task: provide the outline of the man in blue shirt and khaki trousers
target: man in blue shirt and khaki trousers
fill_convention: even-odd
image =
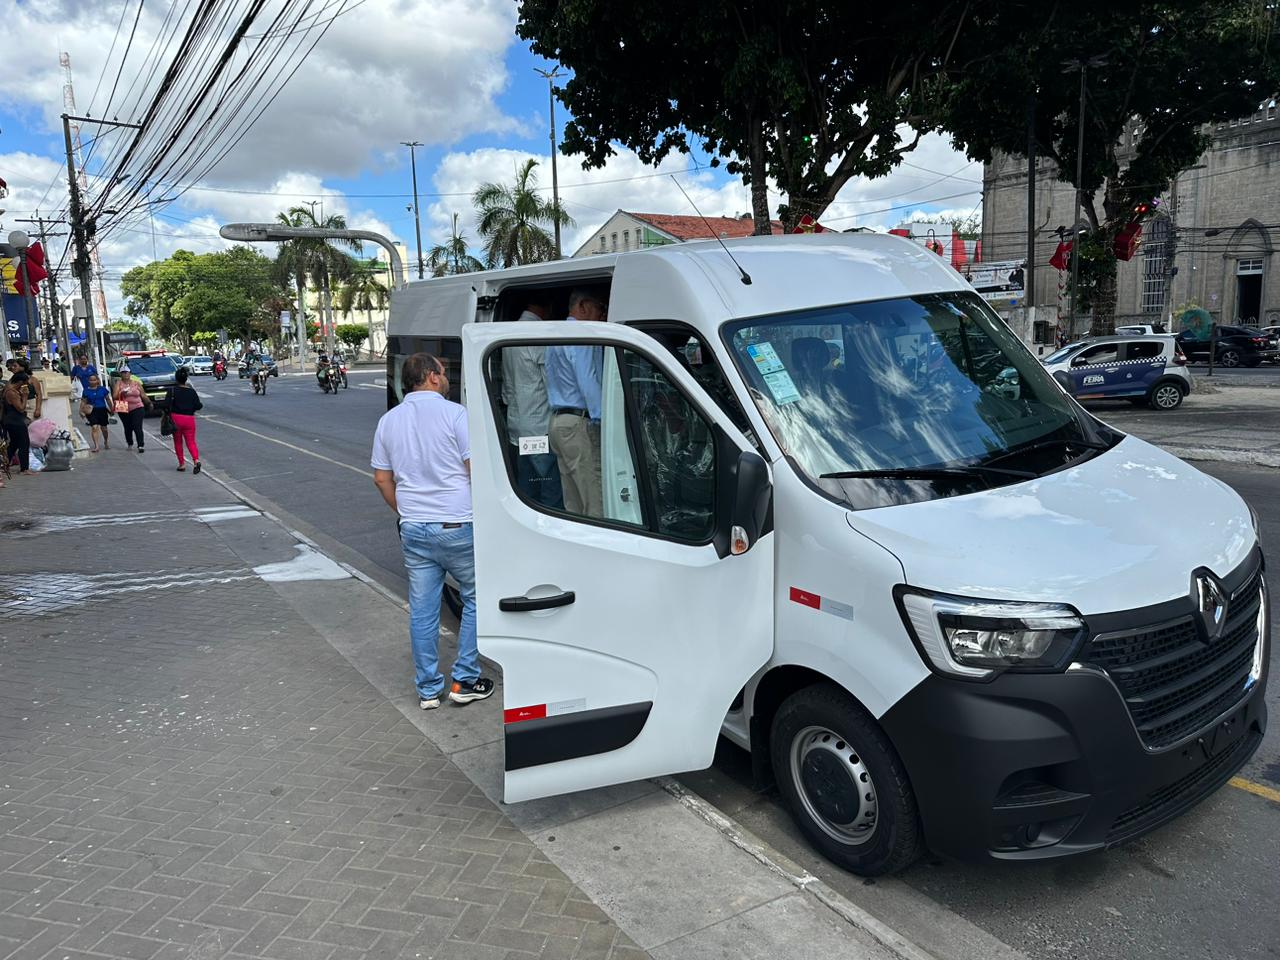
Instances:
[[[544,358],[548,400],[552,414],[549,432],[549,444],[557,459],[561,477],[565,511],[581,516],[598,517],[603,516],[600,455],[601,375],[601,348],[587,345],[556,345],[547,347]],[[567,319],[571,321],[595,322],[604,321],[606,303],[588,289],[575,289],[570,293]]]

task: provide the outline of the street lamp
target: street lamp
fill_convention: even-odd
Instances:
[[[415,220],[417,251],[418,279],[424,279],[424,266],[420,220],[420,215],[417,183],[416,178],[416,148],[425,145],[417,141],[402,141],[401,144],[410,148],[411,154],[411,162],[413,197],[413,209]]]
[[[1107,60],[1100,55],[1083,60],[1079,58],[1063,61],[1063,73],[1080,72],[1080,95],[1078,125],[1075,203],[1073,222],[1072,274],[1070,318],[1073,336],[1078,302],[1078,278],[1080,255],[1080,243],[1078,227],[1082,203],[1082,194],[1084,135],[1086,104],[1086,80],[1088,68],[1106,66]]]
[[[553,199],[554,221],[554,237],[556,256],[557,261],[562,256],[561,245],[560,205],[558,193],[558,183],[556,137],[554,113],[554,80],[560,76],[560,67],[557,66],[550,71],[534,68],[534,72],[547,79],[549,88],[549,116]]]

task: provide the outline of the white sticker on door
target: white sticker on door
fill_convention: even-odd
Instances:
[[[549,452],[549,445],[548,436],[543,435],[541,436],[531,436],[527,437],[521,436],[519,439],[519,455],[522,456],[545,454]]]

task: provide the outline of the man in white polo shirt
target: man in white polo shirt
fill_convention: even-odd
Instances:
[[[450,383],[442,362],[428,353],[415,353],[406,360],[401,371],[405,400],[382,416],[375,432],[371,462],[375,483],[387,503],[398,514],[401,545],[410,582],[410,633],[421,709],[438,708],[445,683],[438,664],[440,602],[446,573],[458,583],[463,603],[457,657],[454,664],[449,698],[460,705],[492,695],[494,681],[480,676],[475,619],[475,575],[473,549],[469,435],[465,408],[446,399]]]

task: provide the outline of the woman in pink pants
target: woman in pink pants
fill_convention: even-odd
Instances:
[[[177,471],[185,471],[184,442],[193,462],[193,473],[198,474],[202,471],[196,439],[196,426],[195,413],[202,408],[202,403],[195,388],[188,384],[189,372],[187,368],[183,367],[178,369],[176,376],[177,385],[168,391],[168,407],[175,429],[173,439],[178,462]]]

